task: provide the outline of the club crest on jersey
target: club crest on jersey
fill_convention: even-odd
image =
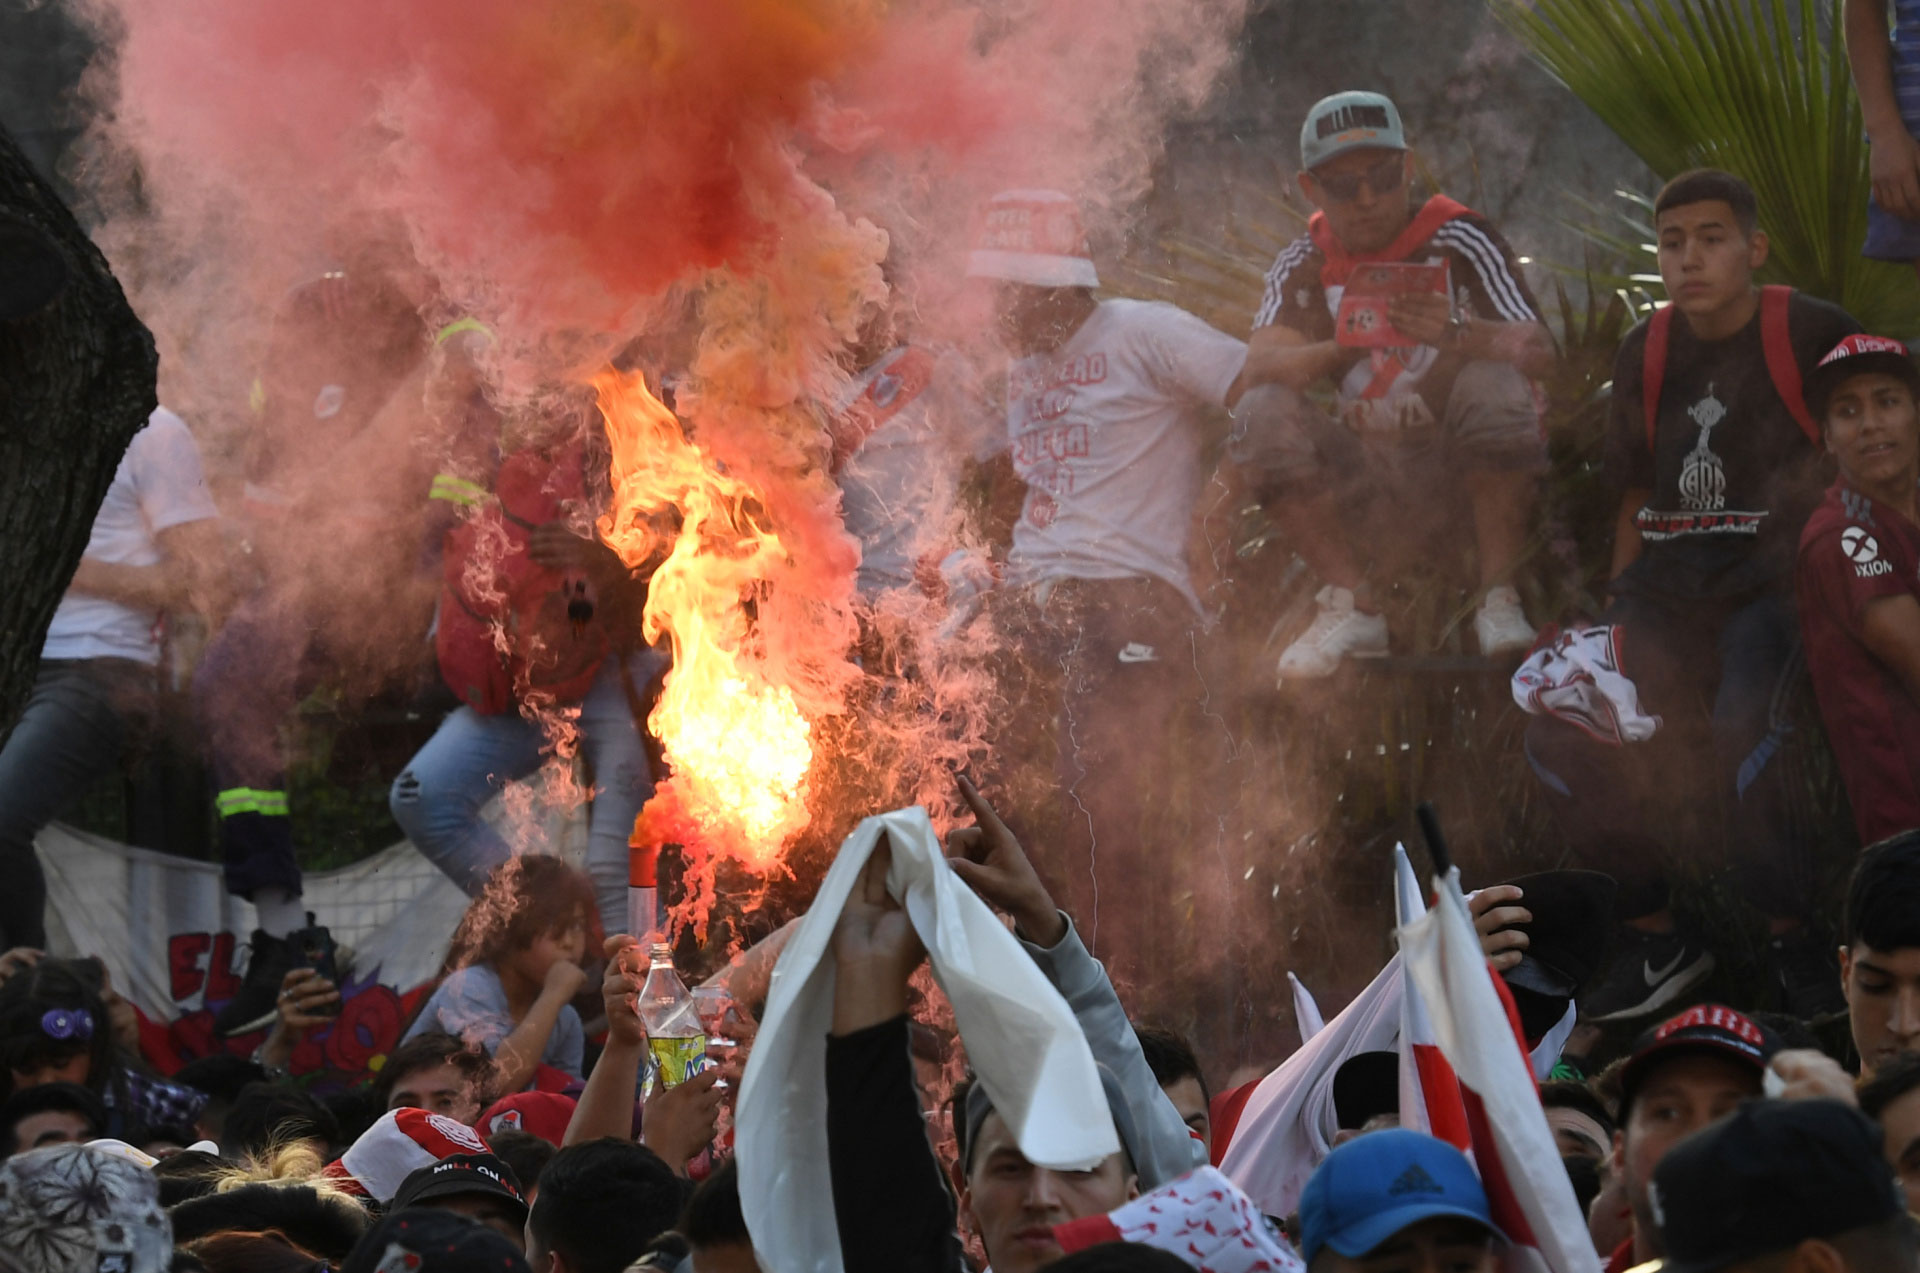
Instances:
[[[1680,504],[1687,511],[1717,512],[1725,506],[1725,474],[1722,460],[1710,447],[1710,433],[1728,414],[1726,406],[1714,395],[1714,385],[1710,382],[1706,395],[1686,412],[1700,430],[1695,445],[1684,459],[1678,485]]]

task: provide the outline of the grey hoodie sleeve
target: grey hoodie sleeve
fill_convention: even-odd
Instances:
[[[1207,1163],[1207,1148],[1194,1137],[1161,1089],[1146,1062],[1132,1026],[1101,964],[1089,954],[1070,917],[1063,914],[1068,926],[1065,936],[1052,948],[1043,948],[1022,939],[1021,945],[1068,1002],[1088,1042],[1094,1058],[1117,1076],[1125,1093],[1141,1140],[1141,1159],[1135,1165],[1141,1191],[1149,1191]]]

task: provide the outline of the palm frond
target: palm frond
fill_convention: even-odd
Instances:
[[[1865,137],[1842,43],[1820,0],[1488,0],[1493,11],[1544,67],[1595,112],[1662,180],[1694,167],[1714,166],[1740,175],[1754,187],[1773,248],[1765,275],[1842,305],[1871,330],[1902,336],[1920,334],[1920,294],[1908,270],[1861,258],[1870,181]],[[1589,208],[1593,241],[1621,252],[1633,270],[1636,225],[1621,225],[1620,212]]]

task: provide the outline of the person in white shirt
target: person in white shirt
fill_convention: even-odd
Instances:
[[[1127,916],[1128,946],[1101,952],[1095,869],[1138,880],[1149,840],[1167,841],[1172,785],[1167,782],[1175,720],[1184,708],[1203,699],[1192,635],[1206,619],[1187,564],[1188,536],[1204,480],[1198,412],[1231,406],[1238,394],[1246,345],[1170,304],[1094,297],[1099,282],[1074,201],[1052,191],[1008,191],[989,201],[968,273],[993,284],[1001,338],[1013,357],[1007,383],[1007,429],[1013,467],[1027,488],[1005,566],[1019,604],[1009,608],[1019,643],[1045,668],[1058,667],[1064,678],[1057,729],[1060,776],[1071,826],[1060,860],[1095,952],[1130,960],[1148,957],[1144,936],[1159,926]],[[1151,884],[1128,891],[1153,906]],[[1205,766],[1189,749],[1187,764]]]
[[[217,512],[205,481],[197,448],[185,422],[163,407],[156,410],[128,447],[96,516],[87,548],[49,629],[31,698],[0,752],[0,870],[9,886],[0,892],[0,948],[45,946],[45,883],[32,846],[37,832],[142,742],[155,712],[161,626],[165,613],[190,602],[204,610],[215,608],[219,551]]]

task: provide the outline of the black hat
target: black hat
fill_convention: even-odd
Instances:
[[[1830,396],[1837,387],[1852,376],[1865,373],[1882,373],[1901,379],[1915,394],[1920,395],[1920,373],[1907,346],[1899,340],[1861,333],[1848,336],[1825,355],[1805,379],[1803,389],[1807,405],[1816,418],[1824,418]]]
[[[1644,1032],[1636,1041],[1619,1077],[1621,1094],[1619,1122],[1624,1126],[1636,1092],[1657,1065],[1681,1052],[1706,1052],[1752,1066],[1757,1083],[1773,1054],[1781,1049],[1776,1034],[1744,1014],[1719,1004],[1701,1004],[1690,1007]]]
[[[410,1273],[530,1273],[526,1258],[506,1237],[466,1216],[443,1210],[416,1208],[391,1212],[370,1230],[341,1266],[341,1273],[382,1273],[403,1269]]]
[[[486,1195],[497,1198],[508,1204],[522,1226],[526,1222],[528,1206],[516,1175],[506,1163],[491,1153],[456,1154],[415,1170],[403,1179],[389,1205],[390,1210],[424,1206],[434,1199],[458,1196]]]
[[[1905,1198],[1883,1154],[1880,1128],[1856,1110],[1833,1100],[1756,1100],[1670,1149],[1656,1166],[1648,1197],[1666,1249],[1665,1273],[1704,1273],[1790,1249],[1806,1239],[1829,1237],[1891,1220],[1905,1213]]]
[[[1357,1130],[1373,1118],[1385,1114],[1398,1114],[1400,1110],[1399,1055],[1392,1051],[1363,1051],[1350,1057],[1335,1070],[1332,1082],[1332,1094],[1338,1129]]]
[[[1527,923],[1512,926],[1530,939],[1519,964],[1504,973],[1508,986],[1570,1000],[1596,971],[1605,953],[1608,936],[1614,927],[1612,916],[1617,884],[1611,876],[1592,871],[1558,870],[1526,876],[1506,882],[1523,890],[1522,904],[1533,916]]]

